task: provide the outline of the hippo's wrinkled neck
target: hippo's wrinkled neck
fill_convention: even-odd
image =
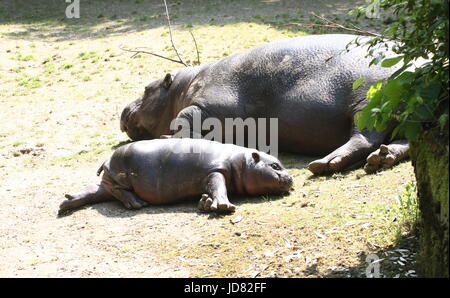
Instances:
[[[159,120],[156,126],[152,130],[154,137],[158,137],[162,135],[171,135],[170,124],[172,120],[176,118],[179,112],[184,108],[190,105],[190,100],[186,95],[192,82],[195,78],[199,72],[199,67],[187,67],[178,71],[175,75],[171,84],[166,98],[164,103],[165,107],[162,114],[158,115]]]
[[[246,186],[245,175],[245,173],[247,170],[248,159],[245,153],[241,153],[243,154],[238,154],[232,157],[233,160],[228,163],[231,165],[230,171],[231,170],[232,183],[232,187],[233,187],[235,192],[239,194],[244,194],[248,193]]]
[[[177,72],[174,78],[172,86],[171,86],[169,95],[171,108],[171,119],[175,119],[179,112],[191,104],[191,97],[187,95],[190,87],[192,83],[200,72],[203,67],[201,66],[194,67],[187,67],[182,69]]]

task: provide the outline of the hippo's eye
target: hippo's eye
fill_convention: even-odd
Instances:
[[[281,166],[279,164],[275,163],[269,165],[275,170],[281,170]]]

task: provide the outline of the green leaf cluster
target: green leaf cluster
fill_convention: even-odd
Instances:
[[[373,16],[375,9],[379,9],[381,13],[389,14],[394,20],[382,34],[371,38],[363,43],[368,46],[368,55],[373,57],[370,64],[378,64],[387,68],[402,65],[388,79],[377,82],[370,87],[367,93],[368,105],[355,115],[355,121],[359,129],[375,129],[379,131],[385,130],[393,120],[399,124],[393,132],[393,137],[400,134],[411,140],[415,140],[418,134],[424,127],[439,126],[443,129],[448,124],[448,109],[443,108],[448,106],[449,61],[448,57],[449,43],[449,0],[369,0],[367,4],[352,11],[351,14],[356,14],[360,17]],[[385,57],[384,53],[373,49],[381,45],[397,54],[393,57]],[[364,82],[364,77],[354,81],[353,88],[359,88]]]

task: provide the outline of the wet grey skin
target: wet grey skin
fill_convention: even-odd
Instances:
[[[293,188],[293,179],[278,159],[260,151],[239,146],[200,139],[180,139],[175,138],[133,142],[118,148],[108,160],[98,169],[98,174],[103,173],[100,184],[94,184],[87,186],[82,192],[66,195],[67,200],[63,201],[60,206],[60,213],[89,204],[111,200],[119,200],[127,209],[137,209],[150,205],[163,205],[195,198],[200,199],[198,207],[203,212],[234,212],[235,206],[228,200],[228,194],[235,194],[255,196],[267,194],[280,194],[287,193]]]
[[[278,118],[278,143],[280,151],[319,156],[325,156],[310,163],[308,168],[315,174],[328,174],[363,165],[367,157],[382,145],[390,143],[389,136],[395,124],[390,125],[388,129],[382,132],[359,131],[354,124],[354,115],[367,104],[366,94],[369,87],[378,80],[388,78],[397,68],[384,68],[378,65],[368,66],[372,58],[367,56],[367,47],[351,47],[346,52],[346,46],[357,37],[361,40],[366,37],[341,34],[305,36],[273,42],[230,56],[215,62],[195,67],[186,67],[172,74],[168,74],[146,86],[144,94],[124,108],[121,117],[120,128],[133,140],[153,139],[165,135],[172,135],[176,132],[170,130],[170,124],[173,119],[185,119],[193,126],[192,121],[194,113],[200,113],[202,120],[211,117],[218,119],[224,127],[224,118],[267,118]],[[405,154],[391,154],[395,161],[373,163],[366,167],[372,171],[387,165],[392,165],[400,161]],[[365,83],[353,91],[353,81],[364,77]],[[395,54],[389,52],[385,52],[387,58]],[[401,151],[409,149],[407,142]],[[382,160],[385,155],[377,153]],[[378,51],[386,49],[375,49],[375,56]],[[203,135],[208,132],[203,131],[198,133]]]

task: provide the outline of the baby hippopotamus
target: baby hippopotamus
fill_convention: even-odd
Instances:
[[[199,139],[155,139],[148,141],[139,141],[125,145],[117,149],[109,160],[105,161],[98,171],[98,176],[104,170],[101,183],[90,185],[80,193],[64,195],[68,200],[63,201],[60,206],[60,213],[66,210],[77,208],[86,204],[116,199],[120,201],[129,209],[138,209],[144,206],[166,204],[197,196],[201,197],[198,207],[201,211],[233,212],[235,207],[228,199],[227,193],[254,195],[284,193],[289,192],[293,184],[293,179],[277,158],[259,151],[234,145]]]

